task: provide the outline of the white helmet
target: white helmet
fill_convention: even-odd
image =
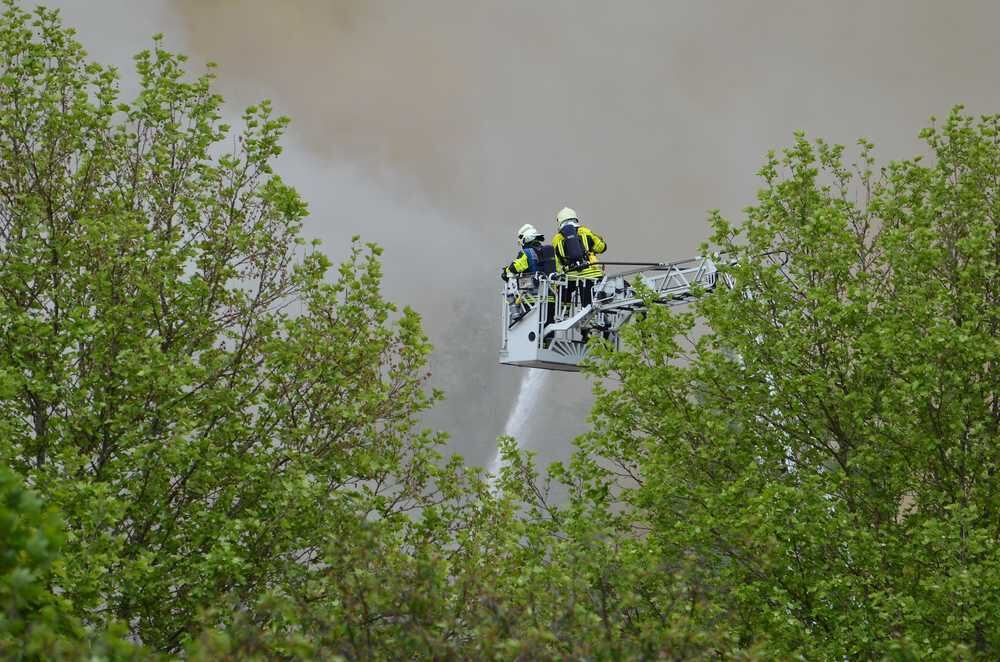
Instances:
[[[557,227],[561,228],[566,223],[572,221],[578,221],[577,213],[572,208],[564,207],[556,214]]]
[[[521,246],[525,245],[537,239],[543,239],[543,238],[534,226],[530,224],[524,224],[518,231],[517,237]]]

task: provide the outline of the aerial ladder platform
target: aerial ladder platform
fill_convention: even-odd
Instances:
[[[593,336],[602,336],[615,350],[620,348],[620,329],[648,306],[641,290],[651,293],[654,304],[670,306],[684,305],[722,284],[732,288],[732,277],[719,271],[716,260],[708,257],[697,257],[677,262],[645,264],[603,277],[593,286],[591,303],[583,305],[578,289],[571,297],[563,297],[569,282],[565,274],[532,274],[509,279],[502,291],[500,364],[560,371],[579,371],[589,352],[588,339]]]

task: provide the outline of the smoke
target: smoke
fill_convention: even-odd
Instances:
[[[152,36],[161,33],[165,35],[167,43],[176,46],[182,38],[183,27],[178,17],[163,0],[146,0],[140,3],[133,0],[24,0],[23,5],[30,10],[39,5],[60,10],[65,25],[76,30],[91,59],[106,65],[113,65],[121,69],[124,81],[124,92],[130,92],[135,79],[131,76],[133,56],[139,51],[152,45]]]
[[[918,148],[915,135],[931,113],[943,114],[956,101],[979,113],[1000,109],[1000,89],[995,85],[1000,4],[989,0],[943,3],[933,0],[708,2],[685,0],[611,3],[579,0],[480,2],[437,0],[415,3],[384,0],[188,0],[137,3],[62,0],[83,21],[81,37],[96,51],[152,32],[176,30],[176,41],[197,59],[219,62],[219,85],[234,109],[268,96],[295,121],[280,171],[310,199],[312,215],[307,228],[336,257],[356,232],[386,247],[386,289],[390,297],[422,311],[435,346],[434,377],[450,398],[429,421],[453,433],[456,445],[472,462],[488,463],[517,389],[519,370],[496,366],[499,267],[515,256],[514,232],[525,221],[552,232],[554,212],[567,203],[608,240],[610,259],[674,260],[693,255],[706,236],[706,209],[719,208],[732,217],[753,201],[756,171],[768,149],[787,144],[796,128],[850,145],[860,135],[874,139],[882,155],[907,156]],[[589,400],[584,380],[576,374],[553,374],[524,434],[544,458],[563,455],[571,437],[583,429]]]

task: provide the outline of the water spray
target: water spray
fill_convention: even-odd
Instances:
[[[530,369],[522,379],[516,400],[504,428],[503,434],[514,438],[518,444],[518,448],[522,448],[524,426],[538,402],[546,381],[548,371],[541,369]],[[490,474],[497,475],[502,467],[502,460],[499,449],[490,467]]]

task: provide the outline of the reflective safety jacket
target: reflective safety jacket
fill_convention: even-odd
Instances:
[[[540,241],[534,241],[523,248],[512,263],[504,269],[504,274],[507,278],[516,277],[523,274],[538,273],[549,275],[556,272],[558,267],[555,252],[552,246],[543,245]],[[518,303],[524,303],[532,305],[538,300],[536,287],[531,290],[521,292]],[[546,301],[555,302],[554,291],[550,289]]]
[[[590,279],[601,279],[604,274],[603,266],[596,264],[599,260],[597,255],[605,252],[607,248],[605,241],[601,237],[585,226],[577,225],[576,231],[583,243],[588,265],[584,268],[567,272],[567,278],[571,280]],[[565,271],[565,264],[566,258],[563,245],[565,238],[561,232],[557,232],[552,240],[560,272]]]
[[[516,277],[520,274],[527,273],[543,273],[547,275],[557,272],[557,261],[553,247],[543,245],[540,241],[535,241],[524,247],[505,270],[507,277]]]

